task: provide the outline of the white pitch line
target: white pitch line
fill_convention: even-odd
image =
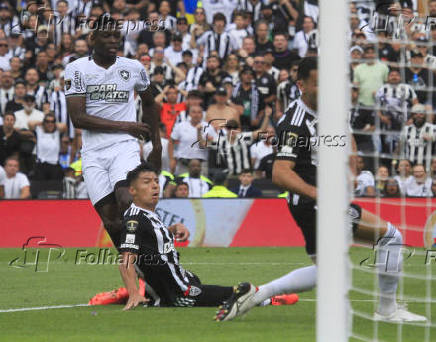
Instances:
[[[53,309],[73,308],[78,307],[87,307],[91,305],[85,304],[73,304],[71,305],[62,305],[48,306],[34,307],[22,308],[8,309],[0,310],[0,313],[23,312],[28,311],[46,310]],[[351,302],[373,302],[376,300],[368,300],[363,299],[359,300],[351,300]],[[311,299],[307,298],[305,299],[301,299],[298,301],[305,302],[316,302],[316,299]]]
[[[34,307],[22,308],[8,309],[4,310],[0,310],[0,313],[16,312],[29,311],[44,310],[55,309],[70,308],[79,307],[83,307],[90,306],[87,304],[74,304],[70,305],[62,305],[50,306]]]

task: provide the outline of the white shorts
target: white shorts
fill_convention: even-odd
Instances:
[[[125,180],[128,172],[132,170],[140,164],[140,154],[138,142],[135,140],[127,140],[102,149],[94,150],[83,153],[82,158],[82,165],[83,175],[91,201],[93,205],[114,191],[115,184],[121,180]]]

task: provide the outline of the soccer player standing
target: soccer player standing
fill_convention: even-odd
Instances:
[[[316,183],[317,161],[317,147],[321,142],[313,143],[322,138],[317,136],[316,127],[318,119],[317,108],[318,74],[316,57],[305,57],[299,65],[297,83],[302,93],[301,97],[291,103],[278,124],[278,150],[273,167],[273,182],[290,192],[288,199],[290,211],[304,236],[306,244],[306,251],[313,261],[314,265],[297,269],[258,288],[249,283],[240,283],[232,296],[219,310],[215,320],[222,321],[229,320],[244,313],[273,296],[281,294],[308,291],[316,286],[316,236],[317,192]],[[377,244],[379,249],[377,261],[380,299],[377,311],[374,315],[375,320],[398,322],[426,321],[426,317],[414,314],[399,306],[396,301],[396,293],[402,265],[401,247],[402,243],[402,234],[390,223],[385,221],[355,204],[351,204],[348,210],[353,235],[355,239]],[[353,151],[356,143],[352,139]],[[322,229],[328,229],[328,222],[326,224]]]
[[[121,33],[115,20],[108,16],[101,16],[94,24],[94,29],[90,37],[93,53],[88,57],[82,57],[67,65],[65,71],[65,90],[68,112],[75,127],[83,130],[82,160],[83,175],[92,203],[99,215],[115,246],[119,246],[120,241],[122,213],[127,209],[131,202],[131,197],[126,186],[125,180],[128,172],[140,164],[139,146],[136,139],[149,135],[154,145],[148,160],[159,170],[161,166],[161,147],[158,124],[159,118],[159,109],[149,88],[150,82],[143,65],[135,60],[116,56],[121,40]],[[142,98],[143,122],[137,122],[134,100],[134,90]]]

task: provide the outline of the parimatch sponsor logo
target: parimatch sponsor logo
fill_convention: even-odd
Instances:
[[[129,91],[123,90],[117,90],[117,84],[104,84],[100,85],[87,85],[87,94],[89,95],[89,99],[94,101],[98,101],[103,100],[103,101],[111,103],[128,102],[129,96]]]

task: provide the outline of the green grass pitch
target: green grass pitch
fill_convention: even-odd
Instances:
[[[120,305],[89,307],[83,307],[0,313],[0,341],[150,341],[154,342],[201,341],[236,341],[241,342],[270,341],[315,341],[315,325],[316,291],[300,294],[300,302],[291,306],[272,306],[255,308],[247,315],[234,321],[218,323],[212,320],[216,308],[149,308],[139,307],[129,312],[122,312]],[[76,249],[68,249],[62,260],[50,264],[47,272],[36,272],[32,265],[23,268],[9,267],[9,262],[23,253],[22,249],[0,249],[0,310],[86,303],[94,294],[121,286],[122,282],[117,267],[113,265],[75,265]],[[188,269],[198,274],[204,284],[232,285],[242,281],[250,281],[257,285],[267,282],[296,268],[311,264],[303,248],[179,248],[182,264]],[[436,341],[436,329],[417,326],[378,323],[376,329],[373,321],[354,317],[353,331],[369,340],[392,341],[426,341],[426,334],[430,334],[428,341]],[[432,286],[436,300],[436,284],[420,279],[405,279],[403,292],[407,296],[422,297],[429,296]],[[371,314],[375,306],[374,297],[351,291],[352,309]],[[424,257],[416,255],[405,261],[405,271],[424,276],[432,267],[434,275],[435,264],[425,267]],[[360,271],[358,266],[353,275],[353,285],[370,291],[374,290],[374,275]],[[436,307],[413,301],[407,304],[411,311],[435,317]],[[351,255],[355,266],[362,260],[371,256],[371,249],[352,248]]]

